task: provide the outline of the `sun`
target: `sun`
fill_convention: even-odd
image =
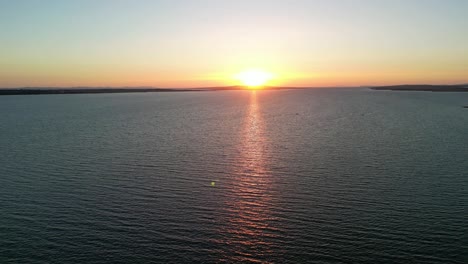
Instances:
[[[260,87],[265,85],[273,78],[273,74],[270,73],[263,70],[257,69],[251,69],[239,73],[234,77],[244,85],[250,88],[255,88]]]

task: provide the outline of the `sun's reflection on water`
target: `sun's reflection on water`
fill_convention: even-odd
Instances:
[[[268,169],[268,138],[266,137],[264,123],[262,117],[257,91],[251,91],[249,101],[248,108],[245,115],[243,126],[240,130],[239,145],[239,156],[233,169],[231,177],[232,181],[229,198],[226,202],[229,214],[226,220],[226,230],[223,230],[225,241],[229,245],[231,253],[229,257],[229,261],[256,261],[265,262],[272,253],[272,241],[276,236],[275,234],[278,230],[271,224],[273,220],[271,209],[273,197],[271,173]]]

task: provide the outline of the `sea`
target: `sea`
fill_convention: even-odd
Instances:
[[[337,263],[468,263],[468,108],[468,93],[403,92],[329,88],[325,89],[134,93],[122,94],[0,96],[0,263]]]

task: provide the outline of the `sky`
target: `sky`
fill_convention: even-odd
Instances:
[[[449,83],[468,83],[468,1],[464,0],[249,0],[226,1],[222,0],[69,0],[0,0],[0,87],[42,86],[47,87],[82,86],[146,86],[180,88],[237,85],[234,75],[247,69],[262,69],[275,75],[270,85],[289,86],[357,86],[420,83],[436,84]]]

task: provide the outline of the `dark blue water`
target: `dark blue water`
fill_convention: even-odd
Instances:
[[[0,96],[0,263],[213,263],[224,262],[321,263],[468,263],[468,111],[460,106],[468,104],[468,93],[392,92],[361,90],[319,89],[298,91],[260,91],[77,95]]]

